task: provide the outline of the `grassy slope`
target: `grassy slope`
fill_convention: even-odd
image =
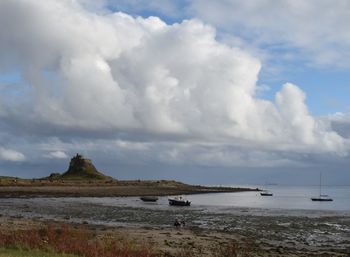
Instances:
[[[101,180],[110,180],[113,178],[104,175],[91,169],[89,169],[82,171],[83,170],[78,170],[73,173],[65,173],[58,178],[58,179],[71,180],[82,180],[86,179]]]
[[[75,257],[75,255],[58,254],[45,252],[37,250],[28,250],[14,249],[10,249],[0,248],[0,257]]]
[[[147,181],[137,180],[129,181],[107,180],[80,179],[54,180],[31,180],[19,179],[15,182],[11,180],[6,180],[2,179],[0,182],[0,197],[41,196],[54,196],[58,197],[67,196],[105,197],[128,196],[134,196],[157,195],[159,196],[185,194],[224,192],[233,192],[250,191],[255,189],[242,188],[216,187],[211,187],[188,185],[180,182],[163,180],[155,181]]]

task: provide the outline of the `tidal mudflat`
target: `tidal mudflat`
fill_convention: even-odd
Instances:
[[[216,242],[220,243],[235,240],[248,249],[249,256],[350,256],[350,212],[319,211],[315,210],[274,210],[232,207],[192,206],[187,208],[171,207],[166,204],[166,197],[161,198],[157,204],[145,204],[135,197],[125,197],[123,198],[28,198],[0,199],[2,219],[9,218],[15,219],[32,220],[39,222],[45,222],[49,220],[102,227],[111,230],[125,231],[129,235],[136,238],[142,234],[147,234],[147,238],[156,242],[160,248],[171,252],[171,249],[192,242],[194,249],[204,248],[198,251],[195,256],[204,256],[205,248]],[[186,222],[186,226],[180,230],[173,228],[173,222],[176,217],[182,217]]]

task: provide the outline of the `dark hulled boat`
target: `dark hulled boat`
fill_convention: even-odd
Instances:
[[[154,196],[144,196],[139,198],[141,199],[141,200],[145,202],[156,202],[158,199],[158,197]]]
[[[312,201],[327,202],[333,201],[334,200],[327,195],[325,195],[321,194],[322,186],[322,173],[320,172],[319,190],[319,197],[315,197],[311,198]]]
[[[333,201],[333,199],[329,197],[327,196],[329,195],[321,195],[318,197],[311,198],[312,201]]]

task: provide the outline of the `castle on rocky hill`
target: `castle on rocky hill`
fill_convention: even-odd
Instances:
[[[69,166],[68,170],[64,173],[61,176],[62,179],[99,179],[97,180],[106,179],[110,179],[112,178],[106,176],[97,170],[90,159],[86,159],[81,155],[77,153],[71,160]]]

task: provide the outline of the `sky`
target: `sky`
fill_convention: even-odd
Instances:
[[[254,184],[273,183],[299,185],[317,184],[319,171],[323,173],[325,184],[338,185],[350,185],[350,32],[350,2],[346,0],[215,0],[1,0],[0,5],[0,175],[30,178],[46,176],[52,172],[65,172],[74,153],[80,153],[93,160],[97,168],[106,174],[121,179],[174,179],[196,184]]]

